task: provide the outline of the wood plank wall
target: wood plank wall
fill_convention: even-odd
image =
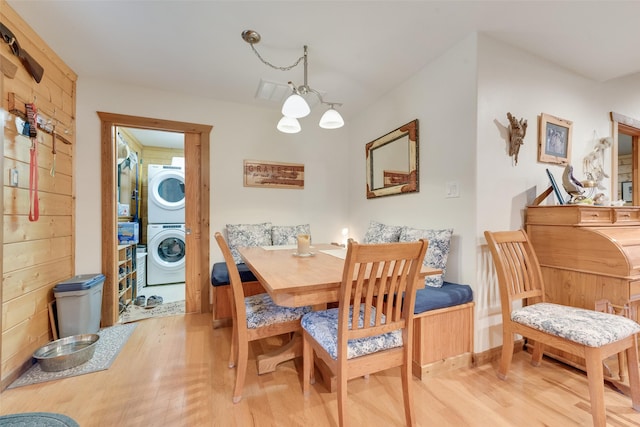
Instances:
[[[35,82],[6,43],[0,40],[0,51],[3,61],[9,61],[18,67],[13,79],[2,74],[2,108],[6,117],[3,138],[3,167],[1,180],[3,187],[3,245],[0,356],[1,361],[0,390],[4,389],[32,363],[32,352],[52,339],[47,304],[54,299],[53,288],[57,283],[74,275],[75,192],[74,175],[76,86],[77,76],[4,0],[0,0],[0,21],[13,32],[22,49],[26,50],[44,69],[44,75],[40,83]],[[15,123],[16,114],[9,113],[12,108],[25,112],[25,102],[37,105],[39,115],[56,125],[56,130],[69,144],[56,137],[55,173],[51,173],[54,163],[52,135],[38,129],[37,149],[40,219],[35,222],[29,222],[29,172],[31,140],[21,134]],[[10,169],[17,169],[19,178],[17,186],[9,186]]]

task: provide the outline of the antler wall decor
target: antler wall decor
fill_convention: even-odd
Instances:
[[[518,120],[509,112],[506,114],[509,121],[508,131],[509,129],[509,155],[514,157],[515,162],[516,166],[518,162],[518,155],[520,147],[524,142],[524,138],[526,134],[527,124],[527,120],[522,119]]]

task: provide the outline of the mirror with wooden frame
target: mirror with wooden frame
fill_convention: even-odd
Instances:
[[[418,151],[419,144],[418,129],[418,120],[416,119],[366,144],[367,199],[391,195],[415,192],[419,191],[418,166],[419,162]]]

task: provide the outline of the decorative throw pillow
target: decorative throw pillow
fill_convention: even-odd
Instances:
[[[364,239],[363,243],[385,243],[398,242],[403,226],[392,226],[383,224],[372,220],[366,233]]]
[[[227,242],[235,262],[237,264],[244,263],[237,249],[240,247],[263,246],[272,246],[271,231],[272,225],[269,221],[268,223],[252,224],[227,224]]]
[[[417,229],[406,227],[402,231],[400,238],[400,242],[416,241],[423,238],[427,239],[429,243],[423,264],[428,267],[442,269],[442,274],[427,276],[425,280],[425,286],[441,287],[443,283],[443,279],[445,274],[448,255],[450,248],[450,240],[454,229],[428,230]]]
[[[273,226],[271,231],[272,237],[272,245],[292,245],[297,244],[297,234],[306,234],[310,235],[310,224],[301,224],[303,225],[287,226]]]

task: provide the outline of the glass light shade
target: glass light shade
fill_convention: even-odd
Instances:
[[[310,108],[308,104],[303,97],[299,95],[294,93],[287,98],[284,103],[282,107],[282,115],[293,118],[299,118],[306,117],[310,112]]]
[[[297,119],[292,117],[283,116],[280,120],[277,125],[278,130],[284,133],[297,133],[301,131],[301,127]]]
[[[344,125],[344,121],[340,114],[334,109],[330,107],[323,115],[320,120],[319,125],[321,128],[328,129],[336,129],[341,127]]]

